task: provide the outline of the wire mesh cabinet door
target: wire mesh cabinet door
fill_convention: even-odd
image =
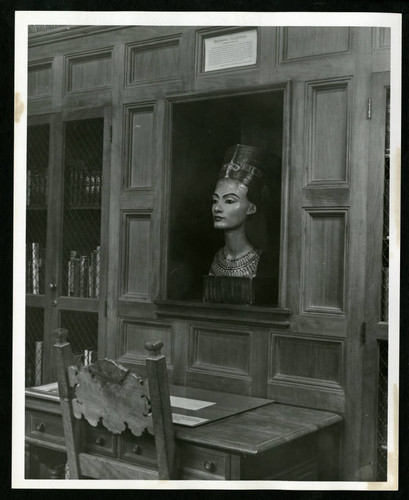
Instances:
[[[26,333],[25,350],[26,354],[25,365],[26,386],[39,385],[42,381],[42,373],[43,365],[42,361],[45,309],[45,278],[47,258],[46,249],[48,214],[48,196],[50,148],[50,115],[45,115],[38,119],[29,119],[27,130],[27,158],[26,181],[26,267],[25,271],[26,281]]]
[[[105,241],[107,236],[109,195],[107,182],[110,159],[110,108],[98,108],[54,115],[51,122],[50,139],[50,171],[48,183],[48,198],[45,212],[48,216],[44,235],[46,254],[42,261],[47,267],[47,272],[41,280],[41,275],[36,289],[44,293],[44,323],[42,343],[42,378],[34,381],[36,385],[55,380],[55,370],[53,365],[51,332],[58,327],[68,328],[73,351],[85,362],[96,359],[98,348],[98,337],[103,338],[105,315]],[[27,285],[35,286],[34,273],[36,267],[32,265],[33,278]],[[33,257],[37,249],[33,242],[29,249]],[[34,342],[38,357],[40,344]],[[41,241],[38,252],[41,256]]]

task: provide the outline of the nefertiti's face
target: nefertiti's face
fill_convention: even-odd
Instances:
[[[247,195],[248,188],[243,184],[238,181],[229,179],[220,179],[217,184],[213,197],[213,202],[212,211],[214,223],[214,229],[233,230],[245,225],[248,215],[256,213],[256,206],[248,200]]]

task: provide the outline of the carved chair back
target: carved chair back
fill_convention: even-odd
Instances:
[[[75,366],[71,346],[67,340],[68,330],[60,328],[55,331],[55,342],[54,347],[57,364],[57,374],[62,412],[69,474],[70,479],[76,479],[84,476],[102,479],[172,479],[176,478],[175,443],[165,357],[160,352],[163,342],[148,342],[145,346],[149,354],[146,360],[148,379],[144,378],[120,365],[113,360],[103,359],[86,366]],[[102,457],[95,454],[83,452],[81,427],[86,422],[95,427],[100,423],[111,433],[118,435],[122,433],[128,428],[135,437],[147,433],[154,435],[158,467],[157,471],[140,464],[134,464],[111,458]]]

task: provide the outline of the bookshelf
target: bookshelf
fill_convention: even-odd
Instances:
[[[52,333],[56,327],[64,327],[69,329],[75,352],[86,359],[95,358],[97,354],[99,332],[104,319],[102,313],[104,295],[101,278],[104,259],[102,200],[103,196],[103,178],[105,127],[104,108],[67,116],[59,115],[46,115],[28,126],[27,145],[27,181],[26,204],[27,211],[26,248],[26,386],[46,383],[55,378],[52,351]]]

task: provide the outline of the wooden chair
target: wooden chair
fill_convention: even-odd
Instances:
[[[71,347],[67,340],[68,330],[60,328],[55,331],[55,342],[54,347],[57,364],[58,381],[70,480],[85,477],[100,479],[176,479],[175,444],[165,357],[160,352],[163,342],[148,342],[145,346],[149,354],[146,360],[148,378],[145,379],[111,360],[104,359],[87,366],[75,366]],[[100,422],[111,433],[120,434],[127,428],[136,436],[140,436],[147,431],[154,436],[156,449],[158,469],[153,469],[144,465],[83,451],[83,433],[86,422],[95,427]]]

